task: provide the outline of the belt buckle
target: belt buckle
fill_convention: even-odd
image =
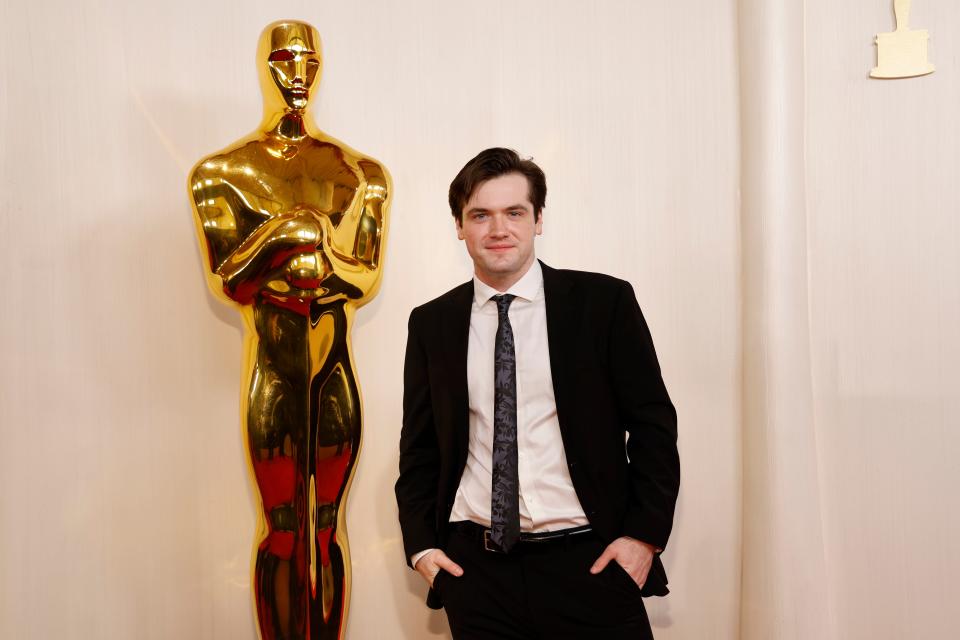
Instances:
[[[484,550],[489,552],[500,553],[505,553],[496,546],[490,539],[491,529],[484,529],[483,536],[483,540]]]

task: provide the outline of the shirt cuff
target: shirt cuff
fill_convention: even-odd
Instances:
[[[431,548],[424,550],[415,554],[411,556],[411,566],[415,569],[418,561],[431,552],[435,550],[435,548]]]

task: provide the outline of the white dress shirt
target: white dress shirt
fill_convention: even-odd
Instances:
[[[469,412],[469,437],[467,458],[450,517],[451,522],[467,520],[489,527],[491,506],[494,393],[494,368],[495,340],[498,323],[497,305],[491,298],[502,293],[516,295],[509,308],[508,315],[514,336],[517,382],[518,467],[520,501],[519,506],[521,530],[525,532],[542,532],[586,525],[588,521],[577,497],[569,473],[558,420],[551,373],[542,268],[535,260],[526,273],[505,292],[500,292],[474,277],[474,299],[471,311],[467,365]],[[411,557],[412,565],[433,549],[427,549]]]
[[[469,520],[490,527],[494,419],[494,372],[495,338],[498,325],[497,304],[490,298],[501,293],[514,295],[508,314],[514,337],[516,361],[519,499],[520,529],[526,532],[549,531],[584,525],[588,522],[574,490],[569,473],[559,426],[551,374],[542,270],[535,260],[524,276],[505,292],[500,292],[474,277],[474,300],[471,312],[467,365],[469,409],[469,432],[468,455],[449,521]]]

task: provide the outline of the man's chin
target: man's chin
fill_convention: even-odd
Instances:
[[[519,267],[515,261],[489,261],[485,266],[486,271],[492,274],[501,275],[507,275],[515,272]]]
[[[518,260],[511,256],[504,256],[504,260],[487,260],[483,266],[485,272],[493,276],[509,276],[526,271],[526,265],[524,261]]]

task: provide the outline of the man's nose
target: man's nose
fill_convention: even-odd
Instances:
[[[491,220],[490,233],[494,236],[502,236],[507,234],[507,227],[505,219],[499,215],[492,215]]]

